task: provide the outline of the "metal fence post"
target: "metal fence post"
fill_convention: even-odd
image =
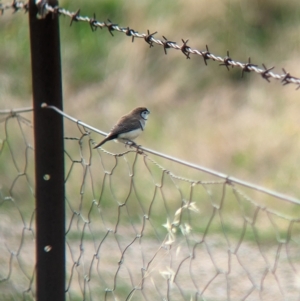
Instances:
[[[52,110],[43,109],[40,104],[45,103],[62,109],[62,90],[60,46],[58,15],[49,15],[42,20],[36,17],[38,11],[34,0],[30,0],[29,13],[32,75],[34,118],[35,151],[36,219],[36,245],[37,265],[36,270],[37,300],[42,301],[65,301],[65,226],[64,163],[63,126],[63,118]],[[49,0],[49,4],[56,5],[56,1]]]

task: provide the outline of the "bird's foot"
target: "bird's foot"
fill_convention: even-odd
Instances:
[[[136,150],[138,154],[143,154],[143,150],[141,149],[141,145],[137,145],[136,143]]]
[[[131,148],[133,146],[137,146],[137,145],[134,141],[128,140],[125,142],[125,147],[127,147],[127,146]]]
[[[144,152],[140,149],[141,145],[136,144],[134,141],[130,140],[129,140],[125,142],[125,147],[133,148],[134,147],[140,155],[141,154]]]

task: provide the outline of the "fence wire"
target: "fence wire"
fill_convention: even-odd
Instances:
[[[299,247],[300,201],[236,179],[230,182],[230,177],[174,159],[170,169],[164,167],[170,164],[168,156],[159,154],[154,158],[154,151],[143,148],[127,149],[120,146],[121,153],[111,153],[102,148],[94,150],[94,131],[105,134],[53,107],[47,107],[63,115],[73,125],[74,135],[66,137],[66,150],[67,169],[66,184],[68,215],[67,221],[68,277],[67,293],[70,300],[79,296],[84,300],[102,299],[109,300],[300,300],[299,287]]]
[[[31,112],[32,108],[27,108],[13,111],[8,110],[0,111],[0,210],[0,300],[33,300],[35,293],[35,285],[34,281],[35,267],[35,247],[34,243],[35,231],[34,219],[35,215],[34,188],[33,143],[32,126],[30,120],[24,117],[26,112]]]
[[[120,147],[120,153],[110,153],[104,148],[93,150],[94,140],[99,138],[95,133],[106,134],[65,114],[57,109],[44,107],[64,116],[66,128],[65,146],[66,174],[65,184],[67,214],[66,219],[67,273],[66,300],[296,300],[300,300],[299,249],[300,237],[299,200],[282,195],[232,177],[170,157],[142,147],[138,149]],[[0,173],[1,177],[0,196],[0,300],[35,300],[35,257],[34,248],[35,224],[33,138],[31,118],[26,115],[31,109],[1,111],[0,126]],[[167,40],[162,41],[154,39],[154,33],[140,34],[133,29],[120,27],[112,22],[102,23],[93,18],[81,17],[78,12],[71,13],[61,8],[52,8],[44,1],[39,1],[41,16],[48,12],[68,15],[74,21],[88,22],[93,30],[98,27],[106,27],[110,32],[119,31],[133,37],[142,38],[152,47],[154,43],[163,46],[165,51],[169,48],[180,49],[188,59],[191,54],[198,54],[204,58],[218,61],[227,66],[238,66],[245,72],[255,71],[265,79],[278,78],[285,84],[291,83],[300,84],[299,79],[284,71],[284,75],[276,75],[269,69],[261,70],[249,62],[245,64],[234,62],[227,54],[226,58],[217,57],[210,53],[207,46],[206,51],[193,50],[183,40],[183,47]],[[18,0],[9,5],[0,5],[2,13],[8,9],[28,11],[28,5]]]
[[[129,27],[121,27],[114,23],[108,19],[108,22],[103,22],[96,20],[96,14],[92,17],[84,16],[80,15],[80,8],[75,12],[70,11],[58,6],[52,7],[54,6],[49,5],[47,0],[35,1],[39,11],[39,17],[44,18],[47,14],[68,16],[70,19],[70,26],[75,22],[87,22],[91,28],[92,32],[95,32],[97,28],[106,28],[112,36],[114,36],[113,32],[120,32],[131,38],[133,43],[135,38],[143,39],[148,44],[151,49],[155,44],[163,47],[165,55],[168,49],[180,50],[187,59],[190,59],[191,54],[197,55],[202,57],[206,66],[208,60],[219,62],[221,66],[225,66],[229,72],[229,69],[235,67],[242,69],[242,78],[245,73],[254,72],[259,75],[268,82],[272,79],[279,80],[283,85],[292,84],[296,84],[297,86],[296,90],[300,89],[300,78],[292,75],[283,68],[283,74],[273,73],[274,66],[269,68],[264,64],[262,64],[262,68],[251,62],[250,56],[247,63],[242,63],[231,58],[228,50],[224,57],[213,54],[209,49],[208,45],[206,45],[206,49],[202,51],[195,49],[188,45],[189,40],[182,39],[182,44],[180,45],[175,42],[168,39],[163,35],[163,39],[155,39],[154,36],[158,31],[152,32],[148,29],[147,33],[141,33]],[[0,10],[2,14],[7,10],[13,10],[13,12],[21,11],[28,12],[29,4],[22,1],[13,0],[13,3],[4,5],[0,3]]]
[[[106,152],[106,147],[94,150],[95,141],[99,140],[99,134],[106,134],[52,107],[45,106],[45,109],[52,109],[65,117],[66,203],[67,210],[66,220],[67,278],[66,297],[70,300],[300,300],[300,263],[299,259],[300,249],[300,201],[242,181],[230,181],[221,174],[172,158],[141,147],[137,149],[127,148],[119,144],[120,153]],[[1,120],[1,143],[0,164],[2,179],[0,210],[1,222],[0,292],[1,300],[35,300],[34,275],[35,258],[34,253],[34,202],[32,128],[31,124],[21,111],[4,111]]]
[[[102,148],[94,150],[93,146],[102,132],[68,115],[56,108],[45,106],[45,109],[52,109],[65,117],[66,205],[67,209],[66,222],[67,271],[66,294],[68,300],[300,300],[300,217],[300,201],[234,178],[230,180],[222,174],[160,154],[142,147],[135,149],[119,145],[121,152],[111,153]],[[2,111],[0,166],[1,170],[0,211],[1,234],[0,285],[1,300],[35,300],[34,273],[35,260],[34,251],[34,204],[32,126],[29,120],[22,116],[31,109]]]

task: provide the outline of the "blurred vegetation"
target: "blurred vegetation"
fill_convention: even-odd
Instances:
[[[294,196],[299,196],[299,174],[298,170],[299,152],[299,92],[291,85],[284,87],[278,82],[268,83],[255,74],[245,74],[241,78],[241,70],[236,68],[228,70],[209,60],[206,67],[201,57],[193,56],[188,61],[179,51],[171,50],[165,55],[162,48],[156,45],[152,49],[142,40],[136,38],[133,44],[130,37],[114,32],[114,37],[105,29],[92,32],[88,24],[74,22],[70,28],[68,18],[60,16],[62,63],[65,111],[79,119],[107,132],[118,117],[138,105],[146,105],[152,112],[145,132],[138,140],[142,145],[234,176]],[[94,16],[101,21],[109,19],[121,26],[128,26],[141,33],[158,31],[155,37],[166,36],[169,40],[178,42],[182,39],[189,39],[189,46],[204,51],[206,43],[212,53],[223,57],[228,49],[233,59],[244,62],[250,57],[253,63],[265,63],[268,68],[276,64],[275,72],[281,73],[282,66],[294,75],[299,77],[300,3],[296,0],[285,2],[278,0],[255,1],[251,0],[212,0],[208,6],[206,1],[127,1],[109,0],[99,1],[61,1],[60,6],[75,12],[79,7],[81,15]],[[1,108],[12,108],[31,105],[30,51],[27,14],[6,12],[0,19],[1,32],[0,41],[0,92]],[[122,146],[109,143],[107,149],[119,150]],[[71,125],[66,127],[66,131],[70,130]],[[94,139],[100,139],[94,134]]]
[[[138,141],[143,145],[163,152],[290,195],[299,196],[299,175],[297,163],[299,159],[299,92],[292,86],[283,87],[279,82],[268,83],[255,74],[245,74],[241,79],[241,70],[236,68],[228,70],[209,60],[206,67],[201,57],[193,56],[188,61],[179,51],[169,50],[165,56],[162,47],[156,46],[150,49],[143,40],[137,39],[132,43],[131,38],[114,31],[114,37],[105,29],[92,32],[88,24],[74,22],[70,28],[68,18],[60,16],[62,65],[63,67],[64,109],[75,117],[107,132],[118,117],[138,105],[145,105],[152,111],[146,130]],[[213,54],[224,56],[229,49],[232,59],[244,62],[250,57],[253,63],[265,63],[268,68],[276,64],[275,72],[281,73],[282,67],[298,77],[300,29],[300,3],[296,0],[285,2],[278,0],[255,1],[245,0],[211,1],[209,7],[205,1],[137,1],[123,2],[118,0],[94,1],[66,1],[60,1],[60,6],[75,12],[79,7],[81,15],[94,16],[101,21],[109,19],[121,26],[128,26],[141,33],[158,31],[155,37],[165,36],[170,40],[180,43],[180,39],[189,39],[189,46],[204,51],[206,43]],[[30,51],[27,14],[6,12],[0,19],[1,32],[0,39],[0,63],[2,67],[0,73],[1,108],[10,108],[31,105]],[[120,149],[120,145],[109,143],[107,149]]]
[[[131,41],[131,37],[115,32],[113,38],[106,29],[92,32],[88,24],[74,22],[70,28],[70,18],[60,16],[60,27],[64,101],[64,110],[69,114],[104,131],[108,131],[119,117],[136,106],[147,106],[151,113],[145,132],[136,141],[144,146],[298,198],[300,194],[299,180],[300,142],[299,126],[300,94],[293,85],[283,86],[277,81],[266,82],[257,74],[245,73],[242,79],[240,68],[227,69],[208,59],[206,67],[201,57],[193,56],[188,61],[180,51],[168,50],[165,56],[163,48],[156,45],[152,48],[141,39]],[[80,14],[92,17],[94,12],[98,21],[110,20],[120,26],[129,27],[141,33],[158,31],[155,37],[160,38],[165,37],[180,44],[182,39],[189,39],[188,46],[200,50],[205,50],[205,44],[214,55],[225,56],[228,49],[232,59],[245,63],[250,56],[252,63],[269,67],[276,66],[273,72],[282,73],[282,67],[295,76],[300,77],[300,0],[213,0],[209,1],[199,0],[131,1],[109,0],[98,1],[84,0],[62,0],[59,5],[71,11],[80,10]],[[0,109],[9,109],[31,105],[31,78],[28,15],[6,11],[0,18]],[[84,194],[80,194],[83,174],[82,165],[72,166],[72,160],[80,160],[77,141],[66,141],[66,173],[72,168],[67,188],[67,212],[78,211],[87,219],[98,217],[99,209],[91,200],[98,199],[103,186],[103,193],[99,207],[103,209],[110,207],[116,210],[102,216],[106,223],[115,223],[115,213],[119,205],[111,200],[120,199],[129,192],[130,182],[123,158],[118,159],[118,167],[111,179],[115,196],[111,196],[108,180],[102,182],[103,170],[98,173],[99,160],[95,159],[91,168],[95,186],[95,196],[89,181]],[[217,214],[208,230],[210,234],[223,233],[223,241],[227,235],[237,239],[241,237],[244,222],[241,218],[241,210],[251,219],[255,207],[244,200],[238,206],[230,191],[224,200],[223,220],[228,221],[222,224]],[[156,196],[152,210],[152,227],[164,235],[166,230],[161,228],[167,216],[160,213],[164,210],[171,216],[181,203],[181,195],[173,182],[166,175],[165,186]],[[133,212],[129,220],[121,214],[121,221],[129,226],[143,217],[143,206],[149,206],[155,185],[152,181],[160,182],[162,171],[154,168],[151,174],[143,169],[146,165],[140,165],[138,195],[152,188],[143,205],[138,199],[130,198],[126,208]],[[246,229],[244,234],[247,241],[259,241],[262,245],[275,243],[286,236],[287,225],[281,220],[275,227],[265,212],[261,212],[257,223],[265,232],[257,233],[255,227]],[[1,210],[10,210],[18,219],[17,224],[23,224],[17,208],[23,212],[26,222],[30,220],[34,206],[34,201],[26,179],[20,177],[13,188],[17,202],[12,211],[13,203],[1,203]],[[213,210],[212,202],[207,198],[208,194],[201,186],[193,196],[199,207],[200,212],[183,215],[183,220],[192,221],[193,231],[204,234]],[[1,153],[0,170],[2,195],[8,195],[19,172],[16,168],[10,169],[13,159],[6,143]],[[32,151],[24,157],[25,148],[17,143],[22,137],[18,126],[11,126],[8,135],[19,167],[34,159]],[[184,170],[172,163],[163,161],[162,165],[178,175],[198,180],[199,174],[189,169]],[[87,240],[95,240],[94,233],[104,233],[108,229],[94,229],[93,234],[77,231],[83,225],[79,224],[67,236],[68,241],[77,240],[84,234]],[[278,203],[273,204],[275,210],[294,215],[299,214],[293,205]],[[78,128],[73,124],[66,122],[66,136],[79,136]],[[121,144],[107,143],[104,148],[110,151],[123,152],[124,148]],[[221,201],[221,187],[213,187],[214,201]],[[24,199],[31,199],[30,211],[25,211]],[[107,156],[105,160],[108,170],[115,164]],[[33,166],[27,169],[33,183]],[[246,191],[256,200],[256,192]],[[173,202],[165,204],[163,195]],[[180,187],[188,196],[189,188]],[[268,199],[264,202],[269,206],[274,200]],[[201,180],[210,180],[203,173]],[[236,219],[229,219],[232,214],[240,217]],[[97,140],[102,138],[92,134],[93,139]]]

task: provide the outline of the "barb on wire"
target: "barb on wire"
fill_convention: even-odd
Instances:
[[[79,8],[76,12],[71,12],[63,8],[50,6],[45,0],[37,1],[40,16],[44,18],[47,14],[58,15],[63,15],[71,18],[70,25],[74,22],[87,22],[90,26],[93,33],[98,28],[107,28],[110,34],[114,36],[113,31],[120,32],[132,37],[132,43],[135,38],[145,39],[143,40],[152,47],[156,44],[162,46],[164,49],[165,54],[167,54],[166,49],[171,49],[180,50],[189,60],[191,54],[197,55],[203,58],[205,65],[207,65],[207,60],[211,59],[212,60],[220,63],[219,66],[225,66],[229,71],[229,67],[237,67],[242,69],[242,78],[245,72],[254,72],[260,75],[264,79],[270,82],[270,79],[280,80],[283,85],[292,84],[296,84],[297,86],[296,90],[300,89],[300,78],[293,76],[283,69],[283,74],[273,73],[272,71],[274,67],[267,69],[263,63],[261,69],[258,65],[251,63],[251,59],[249,58],[247,63],[243,63],[233,60],[229,55],[229,51],[227,51],[227,56],[223,57],[215,55],[209,51],[208,45],[206,45],[206,50],[202,51],[194,49],[187,45],[188,40],[182,39],[183,44],[179,45],[175,42],[170,41],[163,36],[163,40],[155,39],[154,36],[157,32],[151,33],[148,29],[146,33],[141,33],[129,27],[121,27],[114,23],[108,19],[108,22],[101,22],[96,20],[96,16],[95,14],[90,18],[86,16],[81,16]],[[28,11],[28,4],[21,1],[14,0],[11,4],[4,5],[0,3],[0,10],[3,14],[5,10],[11,9],[15,12],[21,10]]]
[[[268,68],[263,64],[262,64],[265,70],[261,75],[263,76],[261,77],[265,79],[269,82],[270,82],[269,77],[270,77],[269,72],[275,68],[274,66],[270,68]]]
[[[182,38],[183,46],[182,44],[181,49],[182,53],[186,56],[186,59],[190,59],[190,51],[189,53],[190,48],[187,44],[189,40],[184,41]]]
[[[10,9],[14,11],[12,12],[15,13],[18,11],[24,10],[25,13],[28,12],[29,8],[29,2],[23,3],[25,2],[21,1],[13,0],[11,4],[4,4],[0,3],[0,8],[1,14],[5,13],[3,12]]]
[[[218,65],[223,66],[225,66],[226,67],[228,71],[230,71],[229,67],[230,65],[233,69],[233,67],[230,63],[232,60],[229,54],[229,50],[227,50],[227,56],[224,57],[224,63]]]

